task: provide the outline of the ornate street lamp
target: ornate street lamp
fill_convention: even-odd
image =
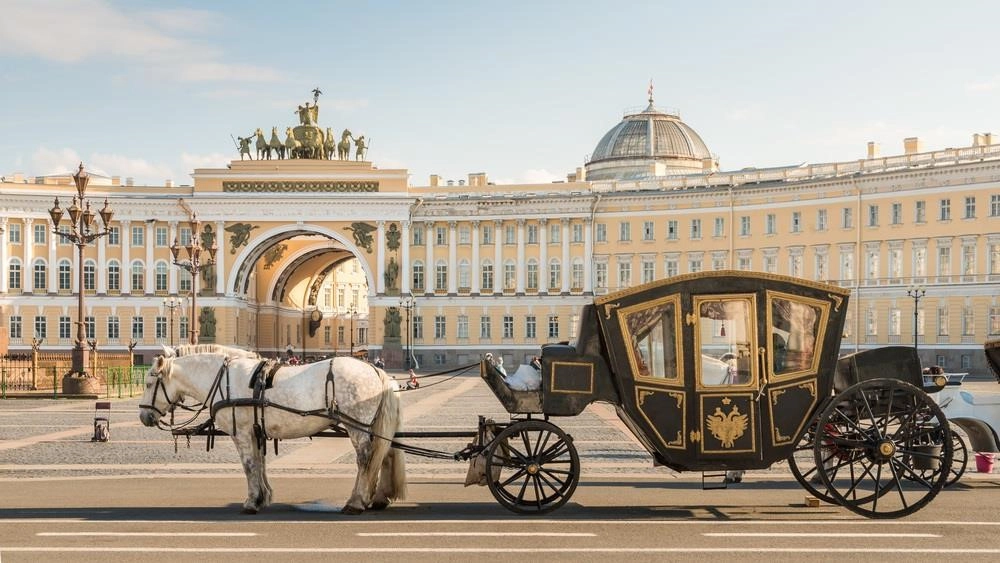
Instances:
[[[198,291],[198,280],[200,276],[202,266],[210,266],[216,264],[215,257],[218,248],[216,239],[214,237],[210,247],[205,247],[202,237],[201,224],[196,218],[196,214],[192,214],[190,221],[191,237],[188,243],[184,248],[187,254],[187,260],[179,260],[181,246],[176,238],[173,244],[170,248],[173,259],[173,264],[190,273],[192,278],[191,302],[189,322],[189,343],[195,346],[198,342],[199,324],[197,314],[196,298]]]
[[[75,393],[96,391],[96,384],[71,383],[69,390],[66,385],[73,378],[87,378],[86,366],[88,362],[88,348],[85,336],[84,304],[85,298],[84,277],[84,252],[86,247],[100,237],[109,234],[109,225],[114,214],[106,198],[103,207],[99,212],[103,225],[103,231],[95,230],[95,214],[91,207],[90,202],[85,199],[89,178],[81,161],[78,171],[73,176],[77,192],[68,211],[71,227],[68,232],[59,231],[59,225],[64,213],[56,196],[54,207],[48,211],[53,224],[53,232],[78,247],[78,285],[77,335],[72,352],[71,370],[64,378],[63,393]]]
[[[355,343],[354,338],[354,318],[357,312],[356,304],[352,303],[348,310],[351,319],[350,326],[350,356],[354,358],[354,347]]]
[[[408,369],[414,367],[411,362],[411,341],[412,329],[410,325],[411,311],[415,305],[415,301],[412,292],[400,299],[400,307],[406,311],[406,357],[405,368]]]
[[[913,314],[914,320],[913,324],[914,338],[913,346],[916,352],[918,346],[918,311],[920,299],[927,293],[923,286],[910,286],[907,290],[907,296],[911,297],[914,301],[914,310]]]
[[[183,303],[181,299],[176,297],[168,297],[163,300],[163,306],[169,310],[169,338],[170,346],[174,348],[174,317],[177,309],[181,307]]]

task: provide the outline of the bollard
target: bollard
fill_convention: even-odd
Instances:
[[[2,369],[4,370],[0,370],[0,391],[2,391],[2,398],[5,399],[7,398],[6,394],[7,382],[7,373],[6,369]]]
[[[53,393],[53,397],[54,399],[58,398],[57,377],[57,370],[56,366],[52,366],[52,371]]]

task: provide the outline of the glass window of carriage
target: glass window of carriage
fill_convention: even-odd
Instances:
[[[732,386],[749,386],[755,381],[756,364],[755,359],[756,342],[755,299],[753,295],[732,295],[728,296],[695,297],[694,307],[697,312],[697,324],[695,328],[695,348],[699,353],[695,357],[698,386],[703,387]]]
[[[635,378],[662,381],[678,380],[683,372],[682,359],[678,354],[677,336],[680,332],[679,299],[677,295],[664,298],[623,309],[619,317],[630,364]]]
[[[779,378],[815,373],[828,317],[829,303],[797,296],[769,293],[768,320],[769,337],[768,348],[769,367],[772,375]]]

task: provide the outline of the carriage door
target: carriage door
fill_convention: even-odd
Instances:
[[[761,430],[766,424],[759,400],[766,380],[761,370],[763,351],[759,345],[761,328],[758,322],[758,296],[754,293],[717,295],[692,295],[691,311],[684,317],[685,340],[691,343],[693,369],[687,372],[686,390],[693,399],[688,415],[695,458],[711,466],[713,460],[754,463],[762,458]]]

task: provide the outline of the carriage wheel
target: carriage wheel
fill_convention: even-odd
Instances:
[[[837,504],[836,500],[830,495],[823,484],[820,474],[817,469],[814,455],[815,431],[817,422],[815,418],[811,423],[797,443],[793,452],[788,459],[789,468],[795,478],[805,490],[823,502],[831,504]],[[832,450],[823,456],[824,463],[829,465],[831,457],[836,454]]]
[[[951,473],[953,449],[951,434],[945,416],[935,402],[923,391],[903,381],[892,379],[872,379],[855,384],[836,396],[819,416],[814,447],[814,461],[829,495],[839,504],[858,514],[872,518],[894,518],[909,515],[926,505],[943,488]],[[830,459],[826,453],[830,447],[840,452]]]
[[[500,432],[486,450],[486,472],[489,489],[498,502],[510,511],[523,514],[541,514],[554,510],[567,502],[578,484],[580,472],[579,458],[571,437],[553,424],[538,420],[526,420],[513,423]]]

